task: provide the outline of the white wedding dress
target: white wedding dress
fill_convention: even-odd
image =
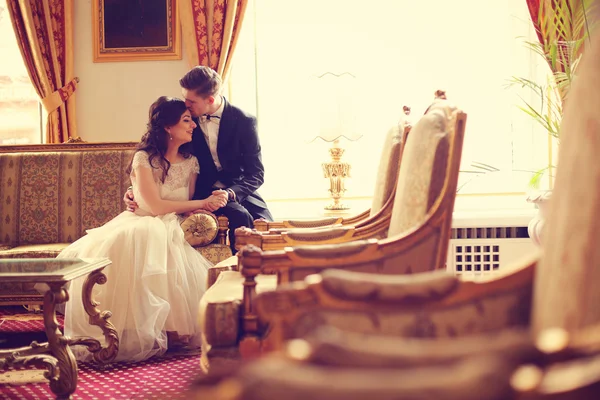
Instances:
[[[181,337],[188,339],[191,345],[200,345],[200,334],[197,324],[197,316],[200,299],[206,288],[207,269],[212,264],[185,241],[183,232],[180,227],[181,217],[174,213],[157,216],[152,215],[136,183],[135,170],[139,168],[150,168],[147,153],[139,151],[134,156],[131,178],[135,202],[140,206],[135,212],[125,211],[101,227],[88,230],[86,235],[73,243],[60,253],[59,258],[87,258],[108,257],[113,263],[104,270],[107,277],[107,284],[94,286],[93,297],[100,304],[97,308],[113,312],[110,320],[116,328],[120,341],[117,360],[139,361],[167,351],[167,332],[175,332]],[[162,169],[152,169],[163,200],[189,200],[189,181],[192,174],[199,172],[198,160],[192,156],[184,161],[171,165],[164,183],[159,180]],[[69,290],[70,298],[66,305],[65,320],[65,336],[92,336],[105,343],[100,328],[88,324],[88,316],[83,307],[81,294],[84,277],[71,282]],[[74,346],[73,350],[77,358],[83,361],[92,359],[88,351],[80,346]]]

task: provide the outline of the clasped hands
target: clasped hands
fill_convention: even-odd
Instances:
[[[206,210],[212,212],[213,212],[223,207],[227,204],[229,196],[227,191],[220,189],[213,191],[211,195],[206,199],[207,203]]]

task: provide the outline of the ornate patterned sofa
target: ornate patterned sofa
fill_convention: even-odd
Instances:
[[[0,258],[53,258],[70,243],[85,235],[87,229],[102,225],[124,210],[123,195],[130,183],[129,178],[125,172],[137,143],[67,143],[69,144],[42,145],[0,146]],[[191,216],[183,225],[190,242],[206,257],[216,263],[230,256],[231,252],[226,244],[227,220],[224,216],[218,219],[212,214]],[[0,283],[0,305],[17,304],[42,305],[42,298],[31,285]]]

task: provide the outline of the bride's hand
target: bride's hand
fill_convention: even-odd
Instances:
[[[227,203],[226,199],[222,196],[217,194],[218,195],[213,194],[206,199],[206,209],[211,212],[215,211],[222,207],[224,207]]]

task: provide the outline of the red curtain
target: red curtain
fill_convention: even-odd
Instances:
[[[17,39],[28,73],[38,95],[48,115],[46,138],[46,143],[62,143],[76,136],[75,117],[75,100],[73,94],[77,86],[78,80],[73,74],[73,0],[7,0],[8,10]]]
[[[180,4],[182,32],[190,67],[198,65],[208,66],[216,71],[226,80],[231,64],[232,58],[237,42],[247,6],[249,0],[181,0]]]
[[[571,57],[572,61],[578,57],[584,49],[581,40],[585,35],[586,25],[580,27],[581,31],[576,30],[580,26],[579,22],[586,12],[587,14],[586,4],[590,4],[585,0],[574,0],[570,1],[556,0],[526,0],[530,15],[539,41],[543,47],[546,54],[552,53],[556,53],[556,59],[553,61],[548,55],[546,58],[553,72],[565,72],[565,57]]]

